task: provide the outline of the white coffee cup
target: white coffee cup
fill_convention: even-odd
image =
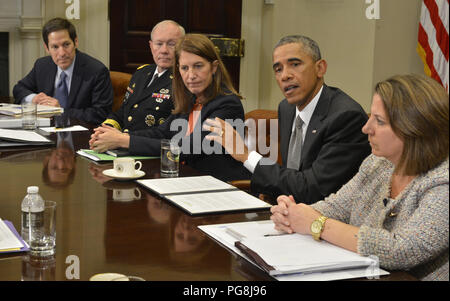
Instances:
[[[118,201],[126,202],[127,201],[139,200],[141,197],[141,191],[136,186],[135,188],[127,189],[113,189],[113,200]]]
[[[137,171],[138,171],[142,168],[142,164],[140,161],[136,161],[132,158],[122,157],[124,158],[120,158],[114,159],[114,172],[119,176],[127,177],[131,177],[135,176]],[[138,168],[136,168],[136,165],[138,165]]]

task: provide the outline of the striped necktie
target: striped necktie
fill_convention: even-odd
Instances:
[[[300,164],[301,154],[301,150],[303,142],[303,133],[302,128],[303,122],[299,115],[297,116],[295,122],[295,127],[291,135],[289,146],[287,164],[287,168],[293,169],[295,170],[299,170]]]

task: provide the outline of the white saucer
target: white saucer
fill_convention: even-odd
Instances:
[[[116,174],[115,170],[113,169],[108,169],[101,172],[105,175],[112,178],[124,180],[135,179],[139,178],[145,175],[145,172],[141,171],[142,170],[137,170],[134,176],[124,176]]]
[[[89,281],[111,281],[114,279],[126,277],[125,275],[116,273],[100,273],[102,274],[97,274],[90,277]]]

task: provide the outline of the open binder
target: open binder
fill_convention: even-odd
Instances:
[[[16,230],[12,222],[5,220],[0,219],[0,254],[5,253],[20,252],[24,252],[29,250],[28,246],[23,240]]]
[[[197,176],[193,177],[182,177],[172,178],[152,179],[136,180],[139,184],[153,191],[164,198],[191,215],[212,214],[227,212],[253,211],[268,210],[271,205],[229,184],[210,176]]]
[[[372,257],[365,257],[323,241],[317,242],[310,235],[292,234],[281,233],[274,229],[274,223],[270,220],[199,226],[197,227],[223,246],[244,258],[274,278],[281,281],[291,280],[300,281],[332,280],[380,276],[390,274],[379,268],[376,259]]]

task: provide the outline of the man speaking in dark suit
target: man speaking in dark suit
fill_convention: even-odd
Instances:
[[[67,117],[71,117],[91,123],[98,124],[102,122],[111,111],[113,96],[113,92],[108,69],[101,62],[90,56],[77,50],[78,41],[75,27],[67,19],[56,18],[47,22],[44,26],[42,32],[45,48],[49,56],[38,59],[30,73],[15,85],[13,92],[16,103],[28,102],[64,108]]]
[[[341,90],[324,84],[324,78],[327,68],[327,63],[321,56],[317,43],[309,38],[302,36],[288,36],[279,41],[273,50],[273,68],[277,82],[286,99],[279,104],[278,117],[282,165],[262,160],[262,156],[255,151],[249,152],[240,138],[233,134],[236,150],[242,145],[243,152],[235,153],[231,144],[227,146],[227,137],[232,128],[221,120],[210,121],[212,128],[205,128],[220,134],[209,138],[223,144],[236,160],[243,162],[247,169],[253,173],[251,180],[251,191],[259,193],[263,193],[275,198],[282,194],[293,195],[296,201],[308,204],[316,202],[336,191],[356,173],[362,161],[371,152],[367,137],[361,130],[367,119],[367,115],[359,104]]]

